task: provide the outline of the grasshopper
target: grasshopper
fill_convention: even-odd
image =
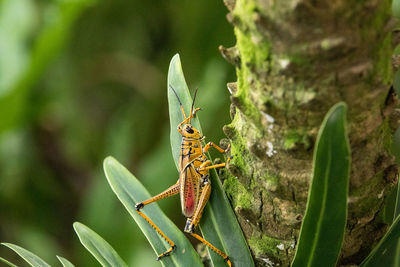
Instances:
[[[178,124],[177,129],[182,137],[181,150],[179,158],[179,179],[175,184],[159,194],[145,201],[136,204],[135,207],[137,213],[142,217],[168,242],[171,247],[166,251],[157,256],[157,260],[169,255],[176,247],[175,243],[163,233],[161,229],[152,222],[145,214],[140,211],[144,206],[159,200],[178,194],[180,194],[181,207],[183,215],[188,219],[183,232],[188,233],[210,248],[222,257],[230,267],[232,263],[227,255],[207,241],[202,237],[194,232],[201,219],[204,208],[208,201],[211,191],[211,182],[209,178],[209,169],[225,167],[232,157],[228,157],[227,163],[224,163],[212,165],[212,162],[206,157],[205,153],[212,147],[225,154],[230,148],[230,146],[225,150],[212,142],[207,143],[203,148],[203,143],[205,138],[198,130],[191,125],[191,120],[201,108],[193,109],[197,92],[196,88],[189,116],[186,116],[182,103],[173,87],[169,86],[177,97],[184,120]]]

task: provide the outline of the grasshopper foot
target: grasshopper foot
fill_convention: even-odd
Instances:
[[[138,211],[145,206],[144,205],[143,203],[137,203],[135,206],[136,211]]]
[[[173,252],[173,251],[176,247],[176,245],[172,245],[174,246],[170,246],[172,247],[170,248],[165,252],[159,255],[158,256],[156,260],[158,261],[164,257],[169,256],[170,256],[170,253]]]
[[[192,223],[193,222],[189,219],[188,219],[185,226],[184,231],[185,232],[190,233],[194,233],[195,227]]]
[[[230,267],[232,266],[232,264],[228,256],[227,255],[225,259],[224,257],[224,260],[228,265]]]
[[[192,113],[192,117],[196,117],[196,114],[197,112],[203,110],[200,108],[196,108]]]

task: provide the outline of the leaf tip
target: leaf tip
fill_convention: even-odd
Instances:
[[[84,225],[82,223],[78,222],[74,222],[73,225],[73,227],[75,231],[76,232],[78,233],[83,227],[84,229]]]
[[[336,104],[336,106],[344,109],[347,110],[347,104],[343,101],[339,102]]]
[[[104,167],[111,164],[115,162],[116,160],[115,158],[111,156],[108,156],[104,159],[103,164]]]
[[[180,61],[180,57],[179,53],[177,53],[172,57],[171,62],[174,62],[178,60],[179,61]]]
[[[119,163],[115,158],[111,156],[108,156],[104,159],[103,164],[103,169],[106,175],[106,176],[108,180],[108,173],[110,169],[117,165],[119,165]]]
[[[183,73],[182,67],[181,64],[180,56],[177,52],[172,58],[170,62],[168,74],[169,79],[168,83],[169,83],[172,77],[176,75],[176,73]]]

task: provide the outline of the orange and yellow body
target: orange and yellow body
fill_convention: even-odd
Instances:
[[[186,225],[184,231],[188,233],[209,247],[223,258],[227,263],[231,267],[231,262],[228,256],[199,235],[194,232],[200,221],[204,208],[208,201],[211,191],[211,183],[209,179],[209,169],[223,167],[225,167],[226,163],[212,165],[212,162],[207,158],[205,154],[212,146],[222,153],[226,152],[229,148],[225,150],[211,142],[207,143],[203,148],[203,142],[204,138],[198,130],[191,125],[191,120],[199,109],[191,109],[189,117],[186,117],[183,107],[175,91],[174,91],[179,101],[182,113],[185,119],[177,126],[177,130],[182,136],[181,150],[179,158],[179,178],[176,184],[175,184],[163,192],[145,201],[136,204],[136,210],[171,246],[168,250],[158,256],[157,260],[169,255],[176,247],[175,243],[162,232],[145,214],[140,211],[144,206],[164,198],[175,195],[179,192],[182,212],[187,219]]]

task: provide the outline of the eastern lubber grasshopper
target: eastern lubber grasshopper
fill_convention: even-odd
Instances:
[[[157,256],[157,260],[169,255],[176,247],[175,243],[163,233],[161,229],[157,226],[144,214],[140,211],[144,206],[156,201],[178,194],[180,195],[182,213],[187,219],[184,231],[191,234],[194,237],[217,253],[226,261],[229,266],[232,266],[230,259],[226,254],[214,246],[199,235],[194,232],[200,221],[204,208],[208,201],[211,191],[211,183],[209,179],[209,169],[225,167],[226,163],[212,165],[212,163],[205,155],[210,148],[213,147],[222,153],[226,153],[229,149],[229,145],[226,150],[211,142],[207,143],[203,148],[203,143],[205,138],[198,130],[191,125],[191,120],[201,108],[193,109],[196,96],[197,90],[195,92],[189,116],[186,116],[182,103],[174,89],[170,85],[170,88],[177,97],[184,120],[176,127],[182,137],[181,150],[179,158],[179,178],[176,184],[173,185],[161,193],[145,201],[135,204],[136,212],[145,219],[171,246],[168,250]]]

